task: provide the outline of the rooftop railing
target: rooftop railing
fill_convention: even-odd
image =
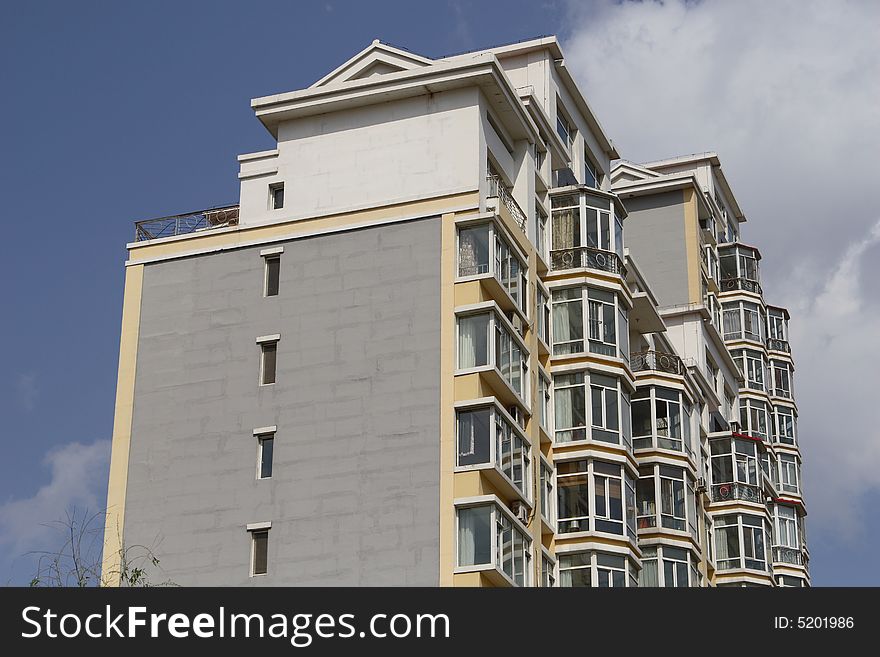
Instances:
[[[487,198],[498,198],[508,210],[516,223],[517,223],[524,233],[527,229],[527,220],[526,215],[513,197],[510,190],[504,183],[498,175],[491,174],[487,176],[488,186]]]
[[[741,278],[730,278],[722,279],[721,284],[721,291],[726,292],[738,290],[742,290],[757,294],[762,294],[762,288],[758,282],[750,279],[739,277]]]
[[[651,350],[646,351],[630,353],[630,361],[631,369],[636,372],[641,371],[659,371],[674,374],[682,374],[683,370],[682,360],[676,355]]]
[[[138,242],[193,233],[238,224],[239,214],[239,205],[212,208],[195,212],[144,220],[135,222],[135,241]]]
[[[550,255],[551,260],[550,265],[552,271],[582,268],[589,268],[601,270],[624,276],[627,274],[622,260],[617,253],[591,247],[583,246],[566,249],[551,250]]]

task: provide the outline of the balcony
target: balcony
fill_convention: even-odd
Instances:
[[[238,224],[239,216],[239,205],[233,205],[208,209],[190,213],[145,220],[135,222],[136,235],[134,240],[138,242],[199,232]]]
[[[760,486],[736,482],[716,484],[711,486],[710,497],[712,502],[723,502],[740,500],[748,502],[761,503],[762,501],[761,491]]]
[[[596,269],[623,276],[627,275],[622,259],[614,252],[585,246],[567,249],[553,250],[549,253],[551,260],[550,265],[551,271],[584,268]]]
[[[739,278],[726,278],[721,280],[721,292],[729,292],[739,290],[745,291],[760,295],[762,294],[762,289],[760,285],[757,281],[741,277]]]
[[[787,353],[791,353],[791,349],[789,344],[787,340],[769,338],[766,342],[768,351],[777,351]]]
[[[773,552],[773,561],[776,563],[782,563],[800,566],[806,566],[802,552],[798,549],[794,548],[779,546],[775,546],[772,548]]]
[[[648,351],[636,352],[630,354],[630,364],[631,368],[634,372],[647,371],[656,371],[680,375],[683,373],[684,369],[681,359],[677,355],[649,350]]]
[[[507,209],[510,213],[513,219],[524,233],[527,231],[527,218],[525,214],[511,194],[511,190],[507,187],[499,176],[491,174],[487,177],[488,185],[487,200],[495,198],[499,200]],[[501,209],[496,206],[496,210]]]

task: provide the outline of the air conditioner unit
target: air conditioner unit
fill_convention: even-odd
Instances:
[[[698,477],[696,487],[696,492],[703,493],[707,491],[707,483],[704,477]]]
[[[518,520],[524,524],[528,523],[528,516],[529,514],[528,509],[525,504],[518,500],[512,502],[510,508],[513,513]]]

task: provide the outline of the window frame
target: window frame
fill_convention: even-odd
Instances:
[[[454,500],[455,516],[455,562],[454,574],[494,570],[512,586],[532,586],[533,575],[532,570],[532,538],[528,530],[506,507],[496,495],[485,495],[471,498],[462,498]],[[490,507],[490,563],[461,565],[460,542],[460,513],[464,510]],[[511,557],[512,573],[504,571],[504,546],[499,538],[499,525],[503,526],[507,522],[512,536]],[[514,578],[516,577],[513,532],[519,534],[522,543],[522,570],[523,582],[519,585]]]
[[[285,196],[285,186],[283,181],[269,184],[269,201],[268,199],[269,210],[279,210],[284,208]],[[280,192],[280,203],[279,205],[278,198]]]
[[[528,259],[518,247],[516,242],[494,218],[475,222],[469,220],[456,225],[456,282],[462,282],[492,278],[497,282],[519,314],[528,321],[529,307]],[[462,233],[466,231],[479,231],[484,229],[488,232],[486,236],[488,255],[486,270],[463,274],[462,245]],[[515,260],[518,268],[515,275],[511,274],[510,263]],[[499,256],[506,251],[505,259]],[[477,264],[477,270],[483,266]],[[502,263],[506,263],[506,268]]]
[[[253,435],[257,443],[256,478],[258,481],[272,478],[274,470],[274,443],[277,432],[277,426],[270,426],[256,429],[253,430]],[[269,468],[270,471],[268,476],[263,476],[263,467],[264,440],[272,440],[271,456]]]
[[[553,416],[553,440],[554,444],[587,443],[610,444],[627,446],[631,444],[631,423],[626,422],[623,417],[630,404],[629,393],[624,387],[620,376],[602,371],[586,369],[557,371],[552,378]],[[584,425],[577,425],[561,428],[559,413],[563,406],[560,402],[561,393],[572,389],[571,417],[575,419],[579,415],[576,403],[582,396]],[[608,426],[609,393],[613,389],[616,393],[616,429]],[[594,397],[596,390],[600,394],[602,416],[598,425],[594,411]],[[616,433],[616,440],[606,440],[596,436],[603,434],[610,436]],[[609,386],[601,379],[614,380],[616,384],[616,389]],[[564,379],[571,379],[572,382],[560,383]],[[571,438],[565,439],[567,433],[571,434]],[[582,438],[574,437],[583,434]]]
[[[260,349],[259,372],[259,387],[276,385],[278,376],[278,345],[281,338],[280,334],[261,336],[256,339],[256,344]],[[267,355],[270,351],[274,354],[273,371],[273,376],[271,381],[266,381]]]
[[[548,301],[550,306],[551,327],[549,347],[551,354],[555,357],[572,356],[592,353],[605,357],[619,359],[629,364],[629,309],[615,289],[591,285],[575,285],[551,288]],[[577,304],[581,305],[579,314],[581,335],[575,339],[557,340],[556,329],[566,326],[578,326],[570,321],[577,318],[568,308]],[[608,318],[612,320],[613,342],[607,342],[608,332],[606,328]],[[593,337],[593,328],[598,326],[598,338]],[[598,307],[599,315],[595,319],[593,310]],[[563,307],[566,313],[567,323],[563,321]],[[607,301],[609,295],[613,301]],[[609,346],[613,353],[608,353]]]
[[[249,577],[260,577],[267,576],[269,572],[269,535],[271,528],[271,522],[250,523],[246,527],[250,544],[249,549],[250,554],[249,563]],[[265,570],[262,572],[257,572],[257,543],[259,537],[265,537]]]

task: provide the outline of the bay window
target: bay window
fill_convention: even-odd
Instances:
[[[719,246],[721,278],[723,290],[733,290],[740,289],[750,292],[760,294],[761,290],[759,282],[759,270],[758,261],[760,257],[756,249],[739,244]]]
[[[486,367],[494,367],[503,379],[523,401],[527,403],[528,383],[528,353],[507,320],[493,309],[488,308],[484,311],[458,315],[457,320],[458,346],[458,362],[457,367],[458,371]]]
[[[629,421],[621,422],[621,403],[624,413],[629,410],[628,394],[622,391],[620,381],[616,378],[592,372],[577,372],[568,374],[559,374],[554,379],[555,436],[558,443],[578,441],[590,439],[602,442],[620,444],[621,426],[625,432],[629,431]],[[589,389],[589,426],[588,424],[587,391]],[[630,438],[627,434],[624,438],[625,445],[630,442]],[[587,431],[588,425],[590,429],[589,435]]]
[[[524,527],[499,505],[494,503],[457,508],[457,561],[458,567],[470,571],[478,571],[493,567],[505,575],[514,586],[529,586],[531,581],[531,539]]]
[[[638,388],[632,397],[632,418],[633,448],[638,449],[649,449],[654,447],[682,452],[686,444],[690,450],[691,426],[691,408],[679,390],[657,386]]]
[[[553,354],[558,355],[582,353],[587,349],[592,353],[610,356],[616,356],[628,361],[629,357],[629,338],[628,311],[614,292],[588,287],[578,287],[553,290],[552,298]],[[587,329],[587,343],[585,344],[585,325]]]
[[[776,530],[775,537],[775,545],[791,549],[799,549],[798,514],[794,507],[786,505],[778,504],[775,507]]]
[[[778,360],[771,360],[772,382],[771,394],[778,397],[788,398],[792,398],[792,370],[791,365],[784,361]]]
[[[723,332],[725,340],[746,339],[764,343],[764,311],[758,304],[747,302],[730,302],[722,304],[723,312]]]
[[[559,533],[566,533],[590,530],[628,536],[634,541],[636,536],[636,503],[635,482],[622,465],[598,460],[563,461],[556,464],[558,496],[557,512]],[[590,520],[591,511],[593,516],[591,527]],[[592,494],[592,512],[590,505]]]
[[[659,469],[661,526],[667,528],[685,532],[686,516],[685,485],[684,469],[660,465]]]
[[[794,445],[796,442],[796,417],[794,409],[787,406],[777,405],[774,407],[775,421],[775,437],[776,441],[782,444]]]
[[[639,586],[644,587],[700,587],[701,577],[699,570],[699,560],[690,550],[665,545],[659,546],[647,546],[642,549],[642,569],[639,579]],[[658,562],[662,563],[662,568],[658,568]]]
[[[637,491],[638,526],[641,530],[659,526],[677,531],[689,531],[696,536],[698,523],[695,491],[693,478],[688,475],[683,468],[664,465],[651,465],[640,467]]]
[[[584,552],[558,554],[559,587],[633,587],[638,586],[635,569],[625,556],[601,552],[584,551]]]
[[[760,516],[748,514],[729,514],[715,517],[715,539],[716,563],[718,571],[741,568],[746,568],[763,571],[767,571],[766,554],[766,525]]]
[[[761,352],[747,349],[742,349],[731,352],[733,357],[745,378],[747,387],[753,389],[766,391],[765,382],[766,361]]]
[[[531,467],[530,446],[519,428],[497,407],[492,405],[474,408],[465,408],[457,410],[457,467],[468,467],[492,464],[527,500],[530,496]]]
[[[588,461],[583,459],[578,461],[566,461],[556,464],[558,496],[557,514],[559,533],[565,533],[583,531],[589,531],[589,502]]]
[[[666,546],[662,547],[664,585],[667,587],[689,587],[689,554],[687,550]]]
[[[595,519],[595,530],[618,534],[623,534],[623,482],[620,465],[593,461],[593,480]]]
[[[476,226],[460,227],[458,234],[458,277],[473,277],[487,275],[493,276],[523,313],[527,314],[527,292],[528,288],[527,265],[498,226],[493,221]]]
[[[749,398],[740,398],[739,402],[740,408],[740,419],[741,431],[747,435],[767,441],[768,437],[768,407],[766,403],[762,401]]]
[[[758,472],[757,443],[747,439],[732,439],[724,438],[710,441],[712,484],[717,485],[731,483],[739,483],[758,487]]]
[[[580,268],[592,268],[622,274],[623,238],[623,226],[621,218],[617,217],[610,197],[592,193],[568,193],[551,196],[551,240],[550,265],[553,270]]]

